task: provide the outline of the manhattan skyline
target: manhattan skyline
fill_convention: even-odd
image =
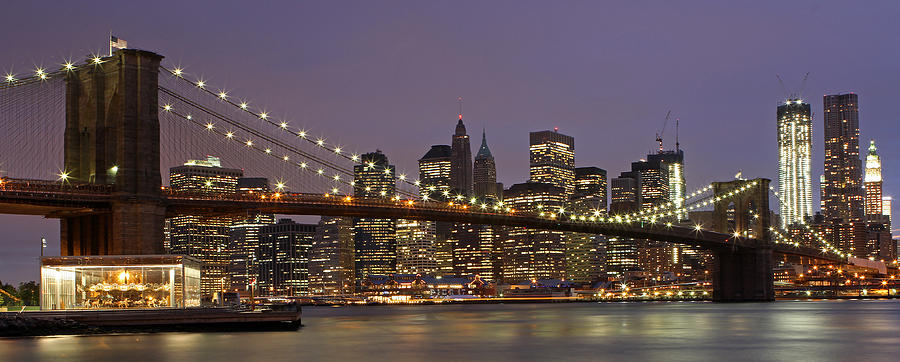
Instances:
[[[167,64],[180,66],[306,128],[362,154],[381,147],[396,167],[412,174],[418,159],[434,144],[448,144],[456,121],[457,96],[464,97],[464,116],[470,135],[485,127],[497,165],[498,181],[510,186],[528,179],[528,132],[560,128],[560,132],[576,137],[576,167],[596,166],[616,175],[655,148],[654,138],[668,109],[681,121],[680,143],[685,152],[688,190],[712,180],[726,180],[741,169],[746,176],[777,179],[775,108],[786,96],[774,76],[780,73],[790,87],[797,87],[804,72],[811,73],[803,98],[813,107],[813,205],[818,205],[818,177],[822,172],[822,94],[853,92],[860,96],[860,142],[874,137],[884,158],[885,195],[893,195],[893,180],[900,176],[894,156],[900,148],[884,136],[896,132],[890,97],[898,76],[892,73],[900,54],[881,43],[849,42],[874,32],[895,33],[898,27],[890,22],[898,7],[851,9],[872,13],[853,18],[858,24],[835,21],[840,13],[828,5],[810,2],[742,9],[753,17],[725,5],[655,7],[648,11],[577,5],[553,8],[527,3],[505,11],[503,6],[408,4],[403,12],[388,12],[362,3],[343,9],[326,9],[316,4],[278,13],[254,6],[244,16],[264,19],[240,29],[228,27],[227,18],[216,20],[217,9],[157,6],[146,16],[177,18],[184,28],[157,28],[139,21],[123,22],[114,7],[99,12],[89,26],[63,30],[66,19],[57,15],[82,12],[53,5],[54,12],[33,23],[11,19],[0,36],[11,51],[0,55],[1,70],[23,73],[37,65],[54,66],[64,57],[78,58],[102,50],[109,27],[132,46],[157,51],[167,56]],[[3,217],[0,226],[13,230],[1,244],[15,257],[0,261],[0,275],[12,275],[3,281],[18,281],[8,266],[38,253],[38,231],[48,236],[50,255],[58,244],[58,222],[34,217]],[[16,12],[38,12],[42,6],[16,2],[7,8]],[[674,129],[671,124],[664,135],[666,148],[674,147]],[[850,49],[839,53],[827,51],[830,43],[846,43]],[[786,20],[803,13],[803,26]],[[491,23],[496,16],[505,18],[504,28]],[[869,65],[865,68],[843,66],[855,61]],[[761,18],[774,19],[775,25],[755,22]],[[329,24],[329,19],[341,19],[342,28]],[[272,32],[290,36],[267,38]]]

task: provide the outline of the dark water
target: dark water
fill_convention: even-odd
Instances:
[[[674,360],[692,361],[701,360],[730,361],[736,360],[873,361],[900,361],[900,301],[848,301],[807,301],[746,304],[679,303],[556,304],[347,307],[339,308],[304,308],[304,326],[299,332],[177,333],[45,337],[29,339],[0,339],[0,361],[61,360],[110,360],[127,362],[146,360],[228,361],[237,360],[334,360],[349,361],[382,360]]]

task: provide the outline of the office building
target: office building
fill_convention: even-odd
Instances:
[[[496,164],[486,141],[486,133],[483,131],[482,143],[475,157],[473,169],[474,187],[474,195],[480,198],[485,198],[497,200],[501,200],[503,187],[501,183],[497,183]]]
[[[811,179],[810,166],[812,130],[810,105],[799,99],[789,99],[777,107],[777,120],[779,167],[779,192],[781,201],[780,214],[782,225],[785,229],[795,224],[808,222],[813,215],[812,208]]]
[[[684,151],[680,149],[666,151],[661,151],[655,154],[648,154],[647,162],[651,164],[658,163],[660,167],[667,170],[666,178],[668,185],[667,184],[668,195],[667,200],[673,202],[676,207],[680,208],[684,206],[686,191],[686,183],[684,173]],[[687,219],[687,212],[681,211],[676,214],[676,220],[683,220]]]
[[[823,187],[824,192],[821,196],[824,206],[822,211],[825,219],[841,219],[845,222],[863,219],[862,171],[859,150],[859,135],[858,98],[856,94],[850,94],[824,95],[824,125],[825,147],[824,177],[825,183]]]
[[[871,140],[866,159],[866,166],[864,179],[865,201],[865,213],[868,219],[879,218],[884,215],[883,204],[882,179],[881,162],[880,156],[877,153],[877,149],[874,140]]]
[[[201,274],[201,294],[203,299],[211,299],[214,293],[230,289],[228,269],[230,262],[229,248],[231,227],[237,219],[230,217],[215,217],[195,215],[180,215],[167,220],[171,254],[189,255],[202,261]],[[237,193],[238,179],[244,175],[240,169],[223,168],[218,158],[210,156],[205,160],[190,160],[183,165],[170,168],[170,188],[176,192],[195,193],[205,195],[228,195]]]
[[[607,171],[596,167],[579,167],[575,169],[575,189],[571,199],[572,205],[578,212],[585,213],[597,211],[605,214],[607,207]]]
[[[425,221],[398,219],[396,222],[396,234],[397,272],[403,274],[410,274],[433,275],[437,268],[434,243],[436,234],[435,222],[431,221]]]
[[[451,192],[468,196],[472,194],[473,180],[473,164],[471,151],[470,140],[463,123],[462,114],[459,114],[459,120],[452,138],[451,149],[451,171],[450,175],[451,181]]]
[[[310,252],[309,261],[309,271],[310,277],[309,286],[312,294],[323,295],[333,295],[353,293],[355,289],[354,269],[354,256],[353,223],[352,218],[323,216],[319,222]]]
[[[638,176],[630,172],[622,172],[619,177],[612,179],[610,183],[610,204],[609,211],[610,215],[632,212],[638,210],[639,200]]]
[[[396,230],[395,221],[391,219],[369,218],[354,218],[355,278],[357,283],[370,275],[384,275],[396,272]],[[354,166],[354,172],[356,185],[355,196],[362,198],[390,197],[395,194],[394,166],[389,164],[388,159],[383,153],[377,151],[361,155],[362,164]]]
[[[505,283],[513,283],[536,279],[560,279],[565,277],[565,248],[564,232],[532,229],[520,227],[505,228],[502,234],[502,244],[504,255],[502,271],[502,278]],[[515,210],[547,213],[551,213],[556,217],[565,217],[565,206],[567,199],[564,188],[549,184],[529,182],[511,185],[504,193],[504,202]]]
[[[229,227],[229,264],[228,271],[231,291],[244,292],[249,291],[252,283],[258,280],[259,272],[260,231],[264,227],[275,223],[275,217],[271,214],[257,214],[236,222]]]
[[[419,178],[422,196],[426,196],[430,199],[444,200],[448,197],[451,190],[451,157],[452,155],[451,146],[447,145],[433,145],[430,149],[423,157],[418,160],[419,168]]]
[[[637,176],[638,205],[641,210],[646,210],[669,201],[669,167],[663,158],[649,158],[646,160],[641,160],[636,162],[632,162],[631,174]]]
[[[260,240],[260,229],[265,226],[276,223],[274,214],[249,214],[242,219],[238,219],[230,226],[228,251],[230,255],[228,271],[231,291],[246,292],[250,290],[250,284],[258,279],[258,260]],[[263,193],[269,191],[268,178],[254,178],[240,177],[237,183],[238,194],[246,194]]]
[[[606,279],[605,260],[606,237],[602,235],[570,232],[565,234],[566,252],[566,279],[574,283],[583,284],[588,284],[600,281]]]
[[[555,131],[549,131],[530,132],[530,183],[543,183],[562,188],[564,192],[563,196],[567,199],[574,193],[575,185],[575,155],[574,138]]]
[[[447,200],[450,196],[451,189],[452,147],[448,145],[435,145],[418,161],[422,194],[434,200]],[[436,265],[435,275],[446,275],[453,274],[453,247],[449,239],[450,231],[453,224],[448,222],[434,222],[435,232],[433,247],[435,251],[434,257]]]
[[[260,229],[259,277],[258,282],[260,294],[265,296],[280,295],[292,296],[309,294],[309,253],[315,237],[317,224],[300,224],[288,219],[280,219],[276,224],[268,225]]]

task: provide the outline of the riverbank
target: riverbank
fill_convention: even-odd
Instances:
[[[64,334],[84,334],[140,332],[187,331],[260,331],[297,330],[301,324],[301,311],[299,306],[292,304],[275,308],[252,311],[221,308],[157,309],[135,310],[90,310],[44,311],[16,313],[14,312],[0,313],[0,337],[19,337]]]

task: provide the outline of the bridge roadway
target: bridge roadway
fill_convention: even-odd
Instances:
[[[831,262],[846,263],[845,259],[824,254],[820,249],[769,242],[706,230],[698,230],[692,227],[645,222],[617,223],[551,219],[527,212],[499,213],[471,210],[467,205],[449,206],[445,203],[416,201],[411,205],[406,201],[351,198],[313,194],[268,194],[264,199],[261,194],[215,196],[172,192],[165,189],[160,200],[166,207],[167,216],[191,214],[210,215],[230,215],[251,212],[292,215],[315,215],[445,221],[598,234],[628,238],[667,241],[715,251],[730,250],[747,250],[772,248],[775,253],[787,256],[802,257]],[[7,179],[0,181],[0,213],[40,215],[51,217],[109,212],[111,202],[117,198],[109,185],[69,184],[51,181]]]

